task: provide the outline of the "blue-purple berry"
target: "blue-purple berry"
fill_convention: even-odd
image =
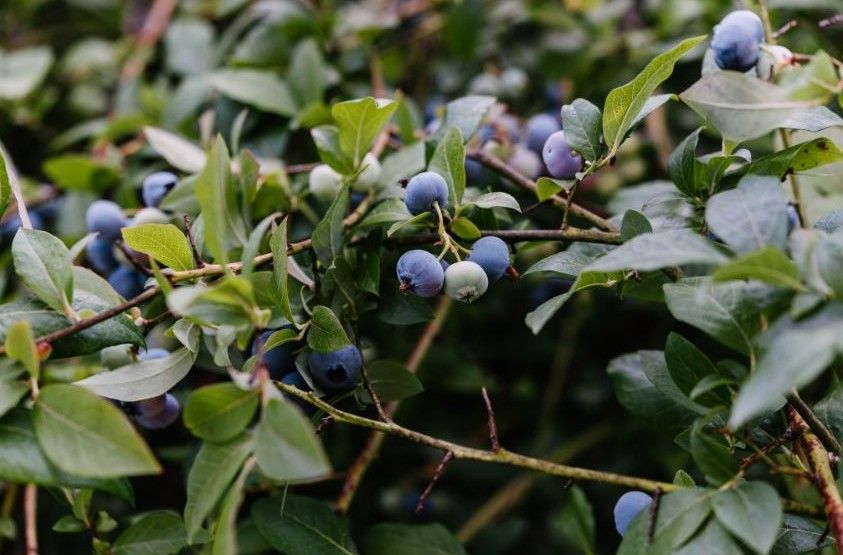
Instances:
[[[351,389],[359,382],[363,364],[362,356],[358,348],[353,344],[336,351],[328,352],[322,352],[312,351],[309,356],[309,372],[314,382],[323,389],[331,391],[339,391]]]
[[[476,241],[473,245],[468,260],[477,264],[484,270],[490,282],[496,281],[502,277],[510,265],[509,249],[506,243],[498,237],[492,236],[487,236]]]
[[[96,237],[86,245],[85,249],[86,257],[91,267],[100,274],[107,275],[111,273],[119,265],[113,251],[114,247],[111,243],[100,238]]]
[[[537,153],[541,153],[544,146],[547,140],[552,134],[561,130],[561,125],[557,117],[547,113],[542,113],[531,117],[526,124],[526,138],[527,148]]]
[[[178,182],[178,177],[171,172],[163,171],[150,174],[144,180],[142,184],[142,197],[144,205],[148,207],[158,207],[165,196],[175,187]]]
[[[542,154],[545,165],[552,176],[559,179],[573,179],[578,172],[582,170],[583,164],[582,157],[573,152],[564,135],[564,131],[557,131],[550,136],[545,143]]]
[[[653,500],[651,496],[643,492],[637,491],[630,491],[621,496],[616,503],[613,511],[616,530],[622,537],[634,519],[640,512],[650,507]]]
[[[427,251],[417,249],[406,252],[399,258],[396,269],[400,290],[404,292],[410,292],[421,297],[433,297],[441,291],[444,280],[444,267],[436,257]]]
[[[265,331],[255,338],[252,345],[251,354],[258,352],[259,347],[263,350],[262,357],[264,363],[270,376],[273,380],[277,380],[289,373],[295,371],[295,365],[296,353],[302,346],[301,341],[288,341],[266,351],[266,343],[272,334],[281,329],[292,329],[292,325],[288,325],[281,328]]]
[[[138,270],[129,267],[121,266],[110,273],[107,278],[109,283],[116,292],[126,299],[133,298],[143,291],[146,281],[146,276]]]
[[[436,173],[428,171],[419,174],[412,178],[407,185],[404,199],[406,206],[411,214],[416,215],[428,211],[433,210],[434,203],[438,203],[440,208],[445,209],[448,205],[448,197],[449,193],[447,184],[443,177]]]
[[[726,70],[747,71],[755,66],[758,60],[760,47],[764,40],[763,23],[758,15],[748,10],[738,10],[728,14],[714,29],[711,46],[716,64],[722,69]]]
[[[171,393],[167,393],[158,397],[137,402],[134,405],[138,412],[135,416],[135,420],[141,427],[149,429],[160,429],[168,427],[178,419],[180,408],[178,400]]]
[[[99,233],[98,237],[108,242],[113,242],[121,238],[121,229],[129,224],[123,214],[121,208],[115,202],[104,200],[97,200],[88,207],[85,218],[88,231]]]

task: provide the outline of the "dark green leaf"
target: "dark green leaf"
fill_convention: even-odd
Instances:
[[[449,191],[449,204],[455,207],[460,205],[464,193],[466,180],[465,167],[465,150],[462,136],[459,129],[455,127],[450,129],[438,144],[428,166],[428,170],[435,172],[442,176],[448,185]]]
[[[206,386],[196,390],[189,396],[184,409],[184,422],[193,434],[208,441],[223,442],[230,440],[244,430],[246,426],[250,423],[258,405],[258,392],[251,390],[243,390],[232,383],[222,383]]]
[[[586,100],[579,98],[574,100],[572,104],[562,106],[561,113],[565,134],[565,138],[572,150],[582,155],[585,160],[593,162],[601,157],[603,150],[601,140],[602,126],[601,128],[602,116],[599,108]]]
[[[462,555],[466,553],[459,541],[441,524],[403,524],[381,523],[370,528],[366,533],[363,540],[363,552],[367,555],[392,555],[398,553],[402,555]]]
[[[420,393],[424,388],[418,378],[401,363],[385,360],[379,360],[369,365],[366,370],[369,381],[378,398],[382,401],[395,401],[404,399]]]
[[[168,555],[180,552],[187,544],[185,528],[181,518],[178,514],[172,511],[155,511],[144,515],[136,521],[117,538],[113,545],[112,551],[113,555]]]
[[[41,300],[56,311],[64,312],[73,296],[73,265],[68,249],[58,238],[45,231],[20,228],[15,236],[12,245],[12,251],[16,273],[31,291]]]
[[[653,232],[652,226],[645,216],[639,212],[634,210],[627,210],[624,214],[621,225],[621,237],[622,241],[626,242],[640,235]]]
[[[330,352],[338,350],[350,344],[350,341],[340,321],[331,309],[325,306],[319,305],[314,308],[311,321],[311,327],[307,334],[308,346],[313,350],[319,352]]]
[[[719,492],[714,496],[712,504],[716,517],[723,526],[740,539],[755,552],[763,555],[769,552],[776,540],[782,520],[782,508],[778,493],[771,485],[761,482],[743,482],[736,489]]]
[[[265,407],[255,433],[256,443],[255,449],[258,466],[267,477],[283,483],[299,483],[317,481],[325,478],[331,473],[331,467],[321,442],[316,435],[310,422],[297,407],[291,403],[277,399],[271,399]]]
[[[342,188],[334,200],[323,218],[315,228],[312,235],[313,248],[320,262],[326,269],[331,267],[335,258],[341,254],[343,246],[344,232],[343,219],[348,209],[349,199],[349,187],[346,183]]]
[[[252,509],[252,516],[259,531],[274,548],[288,555],[355,555],[357,550],[346,524],[327,505],[313,499],[288,493],[284,498],[263,498],[256,502]]]

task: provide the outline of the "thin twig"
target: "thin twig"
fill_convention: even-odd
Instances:
[[[454,456],[453,452],[447,451],[435,471],[430,481],[420,496],[415,509],[415,514],[420,514],[428,497],[436,484],[441,478],[448,464],[453,460]]]
[[[315,429],[315,434],[319,434],[331,424],[332,424],[334,420],[332,416],[326,416],[321,419],[319,425]]]
[[[487,412],[489,437],[492,451],[497,452],[501,450],[501,447],[498,435],[496,420],[492,405],[485,386],[481,388],[482,395]]]
[[[334,505],[335,510],[341,514],[346,513],[349,509],[364,475],[373,461],[377,457],[385,437],[381,431],[373,431],[370,435],[361,451],[347,472],[346,478],[340,493]],[[448,296],[442,296],[435,311],[434,319],[428,323],[407,360],[405,366],[411,373],[415,373],[428,351],[446,318],[452,302]],[[400,405],[397,401],[388,404],[384,410],[391,420]]]
[[[285,166],[284,170],[287,174],[308,173],[321,164],[317,163],[308,163],[304,164],[297,164]]]
[[[200,249],[199,249],[192,231],[192,224],[189,215],[185,214],[183,217],[186,233],[193,256],[195,262],[198,267],[204,267],[206,264],[202,257]]]
[[[773,38],[777,40],[778,39],[797,26],[798,26],[798,22],[795,20],[790,20],[783,26],[773,33]]]
[[[583,229],[572,227],[568,227],[564,229],[519,230],[480,230],[481,236],[496,236],[505,241],[513,243],[529,241],[556,241],[585,242],[616,245],[621,244],[621,238],[619,232],[610,232],[594,229]],[[395,245],[404,246],[434,243],[440,239],[436,232],[426,232],[413,235],[393,238],[387,241],[387,245]]]
[[[843,14],[836,14],[836,15],[823,19],[818,22],[818,26],[821,28],[825,28],[838,25],[843,24]]]
[[[391,421],[391,417],[385,412],[379,397],[375,391],[368,376],[368,373],[364,365],[362,371],[363,383],[366,390],[372,400],[381,419],[387,422]]]
[[[841,455],[841,446],[836,437],[815,414],[811,408],[799,395],[797,391],[793,390],[786,398],[788,402],[804,420],[813,432],[820,440],[828,451],[837,455]]]
[[[662,489],[656,489],[653,493],[653,499],[650,507],[648,529],[648,544],[652,544],[654,538],[661,498],[662,493]]]
[[[535,194],[538,187],[533,180],[522,174],[501,160],[479,149],[468,151],[467,156],[481,163],[490,169],[522,188]],[[571,203],[569,208],[571,214],[589,221],[604,230],[614,232],[618,229],[606,219],[576,203]],[[553,197],[553,203],[564,209],[568,205],[567,195],[564,191]]]
[[[34,484],[27,484],[24,493],[24,511],[26,551],[27,555],[37,555],[39,551],[38,547],[37,526],[37,486]]]

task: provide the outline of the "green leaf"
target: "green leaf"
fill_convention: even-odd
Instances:
[[[274,213],[267,216],[256,225],[249,235],[248,241],[241,254],[242,265],[240,275],[247,279],[251,276],[254,270],[254,259],[258,256],[263,239],[266,232],[280,214]],[[286,265],[286,255],[282,263]]]
[[[61,188],[67,190],[73,190],[101,192],[119,184],[121,180],[120,172],[112,165],[98,161],[87,155],[73,154],[67,154],[50,158],[43,163],[42,168],[44,172],[51,181]]]
[[[210,515],[241,468],[244,462],[253,451],[254,441],[252,437],[244,434],[229,442],[220,444],[204,442],[193,462],[187,480],[187,499],[184,511],[184,525],[186,526],[188,543],[193,543],[197,534],[202,528],[204,520]]]
[[[297,106],[289,86],[281,79],[272,72],[249,69],[225,69],[215,71],[207,76],[208,81],[217,91],[237,101],[262,111],[284,116],[294,116],[297,112]]]
[[[150,450],[119,408],[81,387],[70,385],[47,385],[38,395],[33,416],[35,432],[39,444],[50,461],[63,470],[77,475],[101,478],[161,473],[161,469]]]
[[[237,527],[237,518],[240,507],[245,497],[244,486],[250,474],[250,467],[244,467],[224,498],[220,508],[219,517],[214,531],[212,549],[212,555],[228,555],[232,553],[237,553],[238,548]]]
[[[190,245],[187,238],[181,230],[172,224],[160,224],[150,223],[136,226],[123,228],[122,233],[124,241],[127,245],[136,251],[146,254],[176,271],[193,269],[194,263]]]
[[[308,345],[313,351],[322,352],[330,352],[335,351],[347,346],[351,343],[340,321],[331,309],[325,306],[319,305],[313,309],[310,329],[307,335]]]
[[[671,313],[676,319],[701,329],[728,347],[745,354],[752,352],[752,340],[758,330],[757,309],[754,302],[746,293],[748,285],[741,282],[718,283],[697,278],[687,278],[679,282],[664,284],[665,301]]]
[[[602,115],[598,107],[586,100],[578,98],[569,105],[564,105],[561,110],[561,114],[565,133],[565,138],[572,150],[583,156],[584,160],[594,162],[602,156],[603,148],[601,141],[602,126],[601,128]]]
[[[651,422],[676,428],[682,426],[691,420],[693,413],[686,407],[678,403],[660,390],[653,381],[659,377],[669,375],[663,353],[659,351],[639,351],[615,358],[609,364],[607,372],[611,378],[619,401],[628,411]]]
[[[534,334],[538,334],[547,322],[576,292],[595,287],[612,287],[621,281],[624,276],[620,273],[610,273],[582,271],[567,292],[552,298],[542,304],[534,310],[526,315],[525,322]]]
[[[264,498],[257,501],[252,508],[252,516],[260,532],[273,548],[289,555],[355,555],[357,550],[347,526],[327,505],[313,499],[288,493],[284,498]]]
[[[724,138],[737,143],[762,136],[777,128],[790,126],[788,119],[800,113],[811,106],[811,102],[791,100],[787,99],[787,90],[757,78],[732,71],[718,71],[704,75],[701,79],[680,95],[681,99],[715,127]]]
[[[814,405],[813,409],[818,418],[825,423],[828,428],[837,436],[838,440],[843,440],[843,388],[838,384],[836,388],[830,394]]]
[[[740,254],[757,250],[769,245],[783,250],[787,237],[787,200],[777,177],[748,175],[742,178],[738,184],[737,188],[719,193],[710,198],[706,207],[705,217],[707,225],[712,232]]]
[[[37,380],[40,374],[40,360],[37,347],[35,343],[30,322],[26,320],[21,320],[9,326],[6,332],[5,347],[7,356],[21,363],[29,373],[31,377]]]
[[[2,379],[0,382],[0,417],[6,414],[17,405],[20,401],[30,390],[29,386],[26,382],[13,380]]]
[[[730,535],[725,527],[717,519],[709,519],[702,529],[687,543],[672,553],[679,555],[694,555],[702,553],[709,555],[719,554],[724,555],[730,554],[743,553],[741,545]]]
[[[20,100],[30,95],[44,79],[53,63],[54,57],[49,47],[39,46],[10,51],[0,51],[0,99],[12,101]]]
[[[667,267],[689,264],[718,264],[729,260],[715,248],[712,243],[689,229],[675,229],[656,233],[646,233],[635,237],[609,252],[589,265],[588,270],[605,272],[625,270],[651,271]]]
[[[703,128],[698,128],[681,142],[671,154],[668,165],[669,172],[671,179],[679,190],[689,196],[694,196],[698,190],[698,176],[700,172],[700,163],[696,158],[696,150],[700,133]]]
[[[761,157],[754,161],[746,167],[746,173],[760,175],[774,175],[782,179],[789,172],[801,173],[828,164],[843,160],[843,152],[834,142],[827,138],[821,137]]]
[[[244,430],[251,421],[257,407],[259,399],[257,391],[241,389],[232,383],[221,383],[203,387],[192,392],[185,405],[184,412],[184,423],[194,435],[208,441],[223,442],[230,440]]]
[[[143,515],[128,528],[120,534],[113,544],[111,552],[114,555],[170,555],[178,553],[187,545],[185,530],[181,517],[173,511],[156,511]]]
[[[779,250],[769,246],[737,258],[718,269],[712,276],[715,281],[744,280],[755,279],[777,286],[806,292],[806,287],[801,283],[799,270],[795,263]]]
[[[366,370],[369,381],[373,389],[380,400],[385,402],[401,400],[415,395],[423,391],[423,387],[418,378],[401,363],[385,360],[379,360],[369,365]]]
[[[144,127],[144,135],[150,146],[168,162],[173,167],[188,173],[197,173],[203,170],[207,163],[207,155],[202,149],[185,139],[166,130],[154,127]]]
[[[177,288],[167,296],[167,305],[173,313],[187,318],[201,325],[217,326],[224,325],[237,329],[243,329],[253,326],[261,328],[266,327],[271,316],[270,310],[261,308],[256,301],[252,282],[237,276],[229,276],[209,286],[189,286]]]
[[[580,274],[589,264],[610,250],[610,247],[596,244],[580,243],[575,243],[566,250],[552,255],[537,262],[522,274],[523,275],[539,272],[551,272],[574,278]]]
[[[771,555],[789,555],[815,553],[818,549],[835,545],[834,539],[825,530],[824,525],[820,525],[816,521],[803,517],[785,513],[783,517],[783,522],[778,534],[775,544],[770,552]]]
[[[729,444],[723,435],[711,427],[706,427],[703,419],[696,421],[690,432],[690,451],[696,465],[703,473],[708,481],[714,485],[719,485],[729,481],[738,473],[739,468],[737,460],[730,449]]]
[[[399,553],[403,555],[465,555],[466,552],[460,543],[447,528],[438,523],[426,524],[405,524],[381,523],[373,526],[367,531],[362,542],[363,552],[367,555],[391,555]]]
[[[563,180],[555,179],[543,176],[538,179],[536,183],[536,194],[539,202],[543,202],[552,198],[562,191],[569,191],[577,181],[573,180]]]
[[[514,210],[520,213],[521,212],[521,208],[517,200],[508,193],[500,192],[491,192],[480,195],[466,205],[473,205],[478,207],[487,209],[499,207]]]
[[[618,555],[673,554],[695,534],[711,513],[711,498],[715,492],[702,488],[689,488],[665,494],[661,499],[655,525],[652,544],[648,541],[650,523],[648,511],[642,511],[633,521],[626,533],[618,551]],[[700,551],[699,553],[718,553],[716,552]],[[728,551],[725,553],[736,553],[736,551]]]
[[[379,184],[382,186],[387,186],[396,184],[403,179],[411,177],[424,170],[426,166],[425,142],[419,141],[402,148],[385,156],[381,162],[382,168]]]
[[[429,303],[426,299],[412,295],[405,295],[400,292],[396,281],[383,280],[377,315],[379,319],[389,324],[400,326],[405,326],[424,322],[434,319],[434,312]]]
[[[761,555],[768,554],[776,541],[783,514],[782,508],[778,493],[770,484],[755,482],[743,482],[736,489],[719,492],[713,497],[712,504],[715,515],[721,524],[755,552]]]
[[[339,129],[333,125],[323,125],[311,129],[311,134],[320,156],[320,159],[342,175],[348,175],[354,172],[354,166],[352,160],[342,149],[340,142]]]
[[[435,142],[439,141],[453,128],[458,128],[463,138],[468,139],[475,133],[486,114],[496,101],[495,97],[470,95],[453,100],[447,103],[443,122],[431,138]]]
[[[318,45],[314,39],[308,39],[300,42],[293,52],[288,77],[292,91],[300,106],[305,106],[313,102],[321,101],[325,87],[325,63]]]
[[[208,155],[208,162],[196,180],[196,197],[199,203],[204,226],[204,241],[215,262],[223,264],[228,262],[228,251],[231,247],[245,244],[245,227],[240,214],[234,189],[228,150],[221,136],[217,136]]]
[[[0,149],[0,214],[5,214],[12,198],[12,192],[9,173],[7,168],[7,164],[5,158],[5,152]]]
[[[595,521],[592,507],[581,488],[576,485],[568,489],[567,499],[561,511],[552,518],[551,524],[561,535],[568,542],[578,547],[581,552],[586,555],[593,555],[595,551]]]
[[[92,488],[110,493],[133,503],[133,493],[131,485],[126,478],[106,480],[79,477],[64,473],[48,461],[36,440],[30,410],[17,409],[6,414],[0,421],[0,452],[4,453],[0,460],[0,478],[19,483],[33,483],[45,486],[61,486],[79,488]]]
[[[12,245],[12,251],[16,273],[30,290],[47,305],[59,312],[64,312],[73,294],[73,266],[68,249],[58,238],[45,231],[20,228],[15,236]]]
[[[429,219],[433,216],[432,212],[423,212],[423,213],[416,215],[409,219],[402,221],[395,222],[387,231],[387,237],[390,237],[402,228],[422,223]]]
[[[396,198],[389,198],[378,204],[372,209],[358,226],[362,228],[389,223],[406,221],[412,218],[403,200]]]
[[[59,533],[79,533],[86,529],[83,523],[75,517],[71,515],[65,515],[58,520],[52,527],[52,530]]]
[[[707,37],[702,36],[683,40],[679,45],[655,58],[630,82],[611,91],[607,97],[603,111],[603,134],[610,151],[608,156],[613,156],[629,131],[632,129],[634,120],[642,110],[650,96],[660,84],[670,76],[677,61],[686,53],[702,42]]]
[[[395,101],[384,99],[377,99],[369,97],[366,98],[338,103],[332,107],[331,112],[339,131],[339,144],[341,149],[352,162],[353,167],[357,168],[364,156],[369,150],[376,136],[388,122],[398,105]]]
[[[465,149],[462,136],[459,129],[455,127],[449,130],[442,140],[438,143],[427,169],[442,176],[448,185],[449,193],[449,203],[454,207],[458,207],[462,200],[465,188],[466,179],[465,168]]]
[[[776,408],[783,402],[782,396],[794,388],[798,388],[812,381],[830,364],[841,351],[843,343],[843,313],[836,306],[831,306],[811,318],[789,326],[770,342],[759,358],[756,370],[742,386],[734,402],[729,423],[732,428],[739,427],[754,417]]]
[[[344,230],[343,219],[348,209],[349,199],[349,187],[346,183],[342,188],[332,203],[322,220],[317,225],[312,234],[312,240],[313,248],[320,262],[326,269],[331,267],[335,258],[341,254],[344,241]]]
[[[285,483],[298,483],[318,481],[327,477],[332,470],[321,442],[316,435],[310,422],[297,407],[291,403],[277,399],[271,399],[265,407],[260,421],[256,429],[256,445],[255,449],[258,466],[265,475],[271,479]]]
[[[668,337],[665,347],[665,358],[670,375],[673,381],[683,394],[690,397],[691,393],[701,380],[719,373],[717,368],[711,360],[699,349],[692,343],[677,333],[673,332]],[[706,395],[699,400],[703,403],[709,405],[723,404],[728,405],[730,398],[723,398],[713,395]]]
[[[455,218],[450,225],[450,230],[458,237],[465,240],[470,240],[479,239],[481,236],[481,232],[473,222],[467,218],[463,217]]]
[[[288,248],[287,235],[287,221],[285,218],[272,232],[270,239],[270,248],[273,255],[273,275],[275,288],[280,304],[280,308],[282,315],[288,319],[291,323],[295,323],[295,319],[292,310],[289,297],[287,252]]]
[[[677,485],[685,487],[694,487],[696,484],[694,480],[688,473],[681,469],[675,473],[674,478],[672,482]]]
[[[812,55],[809,62],[803,66],[782,73],[779,84],[787,90],[787,98],[795,100],[813,100],[825,104],[838,87],[839,77],[833,60],[826,52],[819,50]]]
[[[621,237],[622,241],[626,242],[640,235],[653,232],[652,226],[646,216],[635,210],[627,210],[624,214],[621,225]]]
[[[85,388],[101,396],[127,402],[137,401],[152,398],[166,393],[185,377],[192,367],[196,357],[195,353],[185,348],[179,348],[163,358],[144,360],[112,370],[93,375],[74,384]]]

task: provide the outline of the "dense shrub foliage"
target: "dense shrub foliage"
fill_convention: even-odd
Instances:
[[[0,5],[0,206],[2,225],[0,332],[0,540],[10,553],[174,554],[679,553],[843,553],[843,510],[837,469],[843,432],[843,307],[843,37],[837,1],[772,2],[733,7],[721,2],[387,1],[199,0],[17,0]]]

